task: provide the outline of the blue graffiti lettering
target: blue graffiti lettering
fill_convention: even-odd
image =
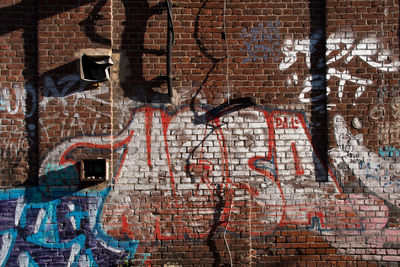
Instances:
[[[138,241],[134,240],[123,241],[115,239],[104,232],[100,219],[102,207],[109,192],[109,188],[95,192],[83,190],[64,195],[58,198],[51,198],[49,194],[44,194],[39,186],[30,188],[12,189],[6,189],[0,190],[0,209],[2,214],[0,230],[1,242],[0,266],[17,266],[22,261],[29,266],[41,266],[46,264],[46,259],[43,255],[50,257],[60,257],[60,261],[68,261],[69,266],[78,266],[82,261],[87,266],[102,266],[128,257],[133,258],[138,246]],[[61,166],[48,166],[49,174]],[[88,218],[92,216],[96,217],[93,224]],[[61,177],[69,172],[61,172]]]
[[[379,155],[383,157],[387,157],[400,156],[400,148],[397,148],[389,146],[385,146],[384,148],[379,148]]]

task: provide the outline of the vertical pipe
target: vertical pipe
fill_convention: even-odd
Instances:
[[[328,174],[327,170],[328,162],[328,126],[326,78],[327,69],[326,62],[326,0],[310,0],[309,4],[310,18],[310,41],[311,81],[311,124],[312,141],[316,150],[318,155],[314,153],[313,157],[314,159],[316,180],[321,182],[328,181]]]
[[[167,76],[168,96],[170,100],[173,98],[172,82],[171,79],[172,79],[171,74],[172,70],[171,66],[172,52],[172,48],[174,41],[174,27],[172,17],[172,9],[171,5],[170,0],[167,0],[167,18],[168,22],[167,39],[167,57],[166,61],[167,65]]]
[[[25,124],[28,135],[28,149],[27,153],[28,169],[28,177],[25,183],[27,185],[37,185],[39,181],[40,152],[39,147],[40,136],[39,127],[39,88],[38,80],[39,50],[38,51],[39,44],[38,27],[40,18],[39,17],[39,1],[29,0],[31,1],[23,1],[23,8],[32,9],[36,19],[25,19],[22,36],[24,40],[23,48],[25,53],[24,64],[24,68],[22,75],[24,76],[25,84],[24,88],[26,97],[26,104],[27,110],[25,114]],[[28,113],[28,106],[30,111]]]

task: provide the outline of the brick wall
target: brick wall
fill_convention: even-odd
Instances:
[[[1,241],[0,264],[4,266],[114,266],[124,262],[139,266],[287,266],[378,266],[395,265],[400,259],[399,179],[400,174],[399,101],[399,3],[395,1],[274,1],[172,0],[169,7],[173,25],[168,23],[168,4],[153,0],[109,0],[43,1],[19,0],[0,3],[0,117],[1,121],[0,158],[0,229]],[[81,80],[80,59],[84,54],[94,56],[109,55],[114,64],[110,69],[111,80],[97,83]],[[82,182],[82,160],[104,159],[108,161],[109,180],[100,182]],[[173,30],[174,40],[168,60],[168,33]]]

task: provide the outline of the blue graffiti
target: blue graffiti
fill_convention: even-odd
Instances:
[[[380,175],[379,172],[382,168],[380,164],[376,164],[366,163],[360,160],[359,164],[359,168],[361,169],[365,169],[366,171],[366,178],[369,179],[373,179],[379,182],[386,181],[383,183],[383,187],[388,187],[386,186],[392,185],[396,186],[400,188],[400,177],[394,176],[396,175],[391,175],[389,174],[389,170],[385,169],[383,175]]]
[[[397,148],[389,146],[385,146],[383,150],[383,148],[379,148],[379,155],[383,157],[387,157],[400,156],[400,148]]]
[[[80,207],[78,206],[77,205],[73,211],[68,213],[66,216],[69,217],[75,221],[75,228],[78,230],[80,230],[81,226],[81,222],[84,218],[88,218],[89,215],[88,212],[85,212],[81,211]]]
[[[258,60],[265,60],[271,56],[274,58],[274,61],[278,61],[281,54],[280,45],[279,21],[273,22],[267,22],[267,27],[265,28],[261,22],[258,26],[250,29],[249,31],[246,29],[243,30],[241,36],[244,41],[244,48],[239,49],[242,51],[247,52],[248,57],[243,60],[244,63],[251,62],[255,62]]]
[[[2,96],[0,94],[0,111],[5,111],[6,110],[5,105],[5,103]]]
[[[19,258],[20,266],[39,267],[39,265],[32,259],[31,255],[27,252],[25,254],[21,254]]]
[[[49,190],[43,193],[43,186],[36,187],[0,190],[0,211],[2,215],[0,221],[0,237],[1,245],[0,266],[19,266],[22,261],[27,266],[57,266],[64,265],[77,266],[84,262],[86,266],[108,266],[118,263],[121,259],[133,257],[138,247],[138,240],[117,240],[105,233],[100,222],[100,217],[105,200],[110,192],[110,188],[98,191],[83,190],[67,193],[65,188],[55,194],[56,198],[49,196]],[[70,170],[62,170],[58,177],[70,172]],[[49,179],[47,185],[54,186]],[[50,170],[53,166],[49,166],[50,174],[54,169]]]

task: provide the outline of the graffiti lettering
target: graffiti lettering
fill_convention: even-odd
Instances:
[[[328,196],[333,192],[340,195],[342,192],[332,172],[326,190],[318,186],[315,180],[315,164],[309,160],[314,152],[309,131],[303,114],[280,111],[267,111],[261,108],[249,107],[224,114],[220,117],[200,123],[193,118],[193,113],[184,107],[171,115],[160,109],[145,107],[135,111],[133,118],[126,130],[114,140],[114,145],[110,146],[104,143],[104,138],[85,137],[69,141],[61,145],[49,154],[45,162],[54,161],[62,162],[73,148],[102,148],[118,149],[121,155],[114,179],[115,184],[105,204],[104,211],[105,218],[114,218],[120,221],[120,225],[104,223],[104,228],[111,233],[125,233],[142,241],[182,239],[186,237],[193,239],[206,237],[210,228],[209,223],[203,224],[194,219],[199,214],[214,214],[213,201],[223,203],[219,212],[218,225],[232,232],[241,231],[240,226],[228,221],[229,213],[235,214],[239,211],[235,207],[243,205],[243,194],[251,196],[253,205],[260,207],[263,212],[253,223],[263,229],[264,234],[272,234],[276,226],[295,223],[306,225],[313,223],[312,214],[321,214],[324,219],[320,227],[325,231],[331,231],[335,229],[361,229],[359,223],[351,226],[336,226],[334,220],[317,207],[322,203],[310,201],[309,191],[301,189],[296,184],[299,179],[311,185],[315,185],[315,192],[321,195],[325,205],[340,205],[347,208],[348,202]],[[153,190],[158,190],[157,195],[163,199],[158,208],[166,211],[161,214],[154,210],[145,209],[146,227],[140,227],[128,218],[136,218],[130,209],[121,211],[114,207],[130,204],[140,210],[145,198],[151,198]],[[169,210],[179,211],[180,219],[171,222]],[[149,182],[143,177],[146,172],[154,174]],[[201,206],[195,203],[203,202],[204,195],[209,195],[208,201]],[[299,196],[297,200],[289,196],[295,189]],[[245,141],[249,138],[254,141],[250,147]],[[193,232],[192,222],[196,224],[197,231]],[[246,130],[241,128],[240,123],[246,123]],[[197,112],[207,114],[206,109]],[[188,192],[193,192],[188,200],[187,196]],[[164,227],[165,223],[171,224],[171,227]],[[231,164],[237,160],[241,163]]]
[[[2,89],[0,93],[0,111],[9,115],[8,117],[0,120],[0,127],[6,127],[13,124],[14,132],[21,133],[28,132],[27,138],[19,138],[11,137],[2,139],[2,150],[17,152],[23,150],[26,146],[26,140],[30,143],[35,134],[36,125],[32,124],[25,125],[25,120],[34,116],[38,109],[37,96],[37,90],[32,84],[27,83],[22,86],[19,84],[14,84],[12,89],[6,88]],[[81,81],[78,74],[69,74],[55,82],[49,75],[44,78],[45,83],[43,97],[39,104],[40,108],[46,111],[49,101],[54,100],[60,101],[61,106],[66,108],[68,100],[73,99],[73,106],[75,107],[80,104],[79,100],[88,100],[105,105],[111,106],[111,103],[98,96],[109,93],[109,88],[105,86],[86,92],[84,90],[88,83]],[[66,122],[61,125],[61,129],[60,138],[70,137],[73,128],[75,132],[80,131],[80,135],[90,134],[94,135],[99,120],[103,117],[110,117],[109,112],[97,111],[92,124],[91,132],[84,131],[83,127],[87,128],[87,122],[83,121],[78,113],[70,114],[70,108],[67,108],[59,115],[67,115]],[[48,123],[45,117],[39,117],[39,125],[45,136],[49,136],[49,131],[55,126],[54,123]],[[84,105],[85,109],[95,111],[90,105]],[[24,117],[18,116],[23,113]]]
[[[99,225],[98,218],[99,208],[107,192],[78,192],[62,198],[48,201],[38,188],[22,189],[1,190],[0,195],[0,202],[3,207],[7,206],[8,212],[1,211],[8,217],[1,220],[15,218],[15,224],[3,224],[0,233],[2,240],[1,260],[2,266],[20,266],[21,262],[29,263],[29,266],[42,266],[46,260],[30,253],[31,249],[38,247],[50,256],[62,256],[66,259],[69,266],[78,266],[85,262],[90,266],[101,266],[120,256],[126,256],[129,251],[136,251],[137,243],[133,241],[117,241],[104,234]],[[64,231],[70,231],[71,236],[65,236],[61,234],[60,229]],[[93,223],[85,218],[90,217],[95,219]],[[17,233],[16,228],[24,230]],[[98,203],[94,205],[90,203]]]
[[[14,115],[18,113],[24,113],[27,119],[28,118],[32,117],[35,112],[37,108],[36,99],[37,101],[37,94],[35,89],[31,83],[26,83],[22,89],[19,84],[15,84],[12,90],[8,88],[3,88],[0,95],[0,111],[4,111],[10,114]],[[32,107],[29,111],[27,110],[26,99],[31,98]]]
[[[383,48],[381,41],[375,38],[366,38],[356,43],[352,32],[338,32],[332,34],[327,38],[326,45],[327,50],[326,55],[327,59],[326,63],[328,67],[326,77],[327,81],[334,78],[339,79],[338,85],[338,96],[341,100],[347,83],[359,85],[354,95],[354,99],[358,99],[366,89],[366,86],[374,84],[372,80],[359,77],[353,75],[347,70],[340,71],[331,65],[341,60],[347,65],[354,57],[358,57],[370,66],[385,72],[397,72],[400,65],[400,61],[395,60],[391,62],[390,58],[391,52]],[[282,52],[285,56],[279,67],[282,71],[291,67],[297,60],[299,53],[304,54],[307,67],[311,68],[310,57],[310,39],[298,40],[293,40],[289,39],[284,42]],[[308,76],[304,82],[305,87],[299,97],[300,101],[307,103],[313,102],[318,100],[308,96],[311,91],[311,85],[312,77]],[[293,74],[294,83],[297,84],[298,80],[298,76],[296,72]],[[327,95],[330,93],[331,89],[327,87]],[[292,81],[290,78],[287,83],[292,85]]]
[[[400,148],[397,148],[389,146],[385,146],[384,148],[379,148],[379,155],[383,157],[387,157],[400,156]]]
[[[322,185],[315,180],[316,165],[320,165],[303,112],[274,111],[253,106],[223,114],[217,118],[199,123],[187,107],[182,107],[172,115],[163,110],[150,107],[136,109],[126,130],[116,137],[78,137],[62,143],[51,151],[43,161],[40,170],[41,179],[38,187],[0,191],[0,207],[7,207],[2,218],[14,222],[1,224],[0,231],[3,240],[0,260],[10,265],[22,261],[40,265],[41,259],[30,253],[30,249],[38,246],[47,251],[61,255],[72,265],[83,264],[98,265],[116,258],[135,255],[140,241],[146,244],[152,241],[182,239],[198,239],[205,238],[218,227],[234,234],[250,230],[231,218],[239,214],[242,205],[251,205],[252,209],[258,210],[257,216],[251,217],[252,238],[273,234],[278,226],[292,225],[329,235],[347,232],[362,235],[365,231],[367,243],[372,247],[383,243],[377,236],[391,236],[385,228],[388,210],[383,201],[371,196],[367,197],[369,202],[359,201],[360,195],[352,194],[345,196],[334,174],[326,165],[330,180]],[[335,163],[346,164],[366,185],[371,186],[380,197],[385,197],[386,191],[380,191],[377,184],[393,192],[387,202],[396,201],[398,185],[395,173],[388,171],[381,174],[381,169],[389,170],[385,161],[362,148],[362,137],[353,137],[345,125],[342,117],[338,116],[334,120],[338,145],[331,154]],[[111,185],[99,191],[80,190],[73,151],[95,149],[110,150],[119,156],[114,168]],[[361,212],[370,207],[383,211],[386,217],[381,220],[365,217]],[[199,216],[210,216],[215,226],[210,225],[209,220],[199,220]],[[74,235],[67,238],[62,231],[68,231]],[[198,108],[198,113],[208,114],[204,108]],[[115,207],[136,207],[123,209]]]
[[[276,128],[289,128],[296,129],[299,127],[300,123],[296,117],[277,117],[275,118]]]

